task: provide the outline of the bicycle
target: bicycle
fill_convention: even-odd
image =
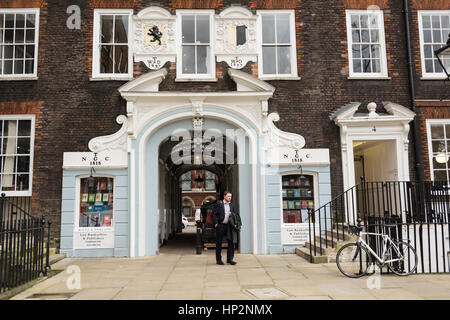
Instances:
[[[401,276],[406,276],[414,272],[417,268],[418,258],[415,249],[408,243],[400,241],[393,241],[388,235],[381,233],[363,232],[360,223],[362,219],[358,218],[358,226],[350,226],[352,232],[358,236],[357,242],[346,244],[339,249],[336,256],[336,263],[339,270],[346,276],[352,278],[359,278],[367,274],[370,265],[372,265],[372,256],[377,260],[375,261],[380,268],[387,266],[395,274]],[[383,251],[381,257],[363,240],[362,235],[371,235],[381,237],[383,241],[382,244]]]

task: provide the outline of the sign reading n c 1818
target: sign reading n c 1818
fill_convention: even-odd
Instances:
[[[64,153],[63,167],[67,169],[86,168],[94,167],[107,168],[123,168],[128,166],[127,158],[127,154],[123,152],[117,151],[104,151],[100,152],[68,152]]]
[[[272,164],[287,165],[295,165],[299,164],[306,165],[328,165],[330,161],[329,154],[329,149],[296,149],[284,147],[279,147],[271,150],[271,154]]]

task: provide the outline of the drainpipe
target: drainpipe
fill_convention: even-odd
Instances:
[[[411,98],[411,110],[416,113],[416,105],[415,96],[414,79],[412,59],[411,44],[410,34],[409,11],[409,4],[408,0],[404,0],[404,16],[406,35],[407,47],[408,63],[407,63],[409,75],[409,82]],[[424,175],[422,169],[422,165],[423,161],[419,146],[420,140],[419,127],[417,123],[417,115],[411,124],[413,132],[414,148],[415,157],[415,161],[416,181],[423,182]]]

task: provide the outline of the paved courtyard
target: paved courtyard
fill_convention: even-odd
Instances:
[[[215,264],[215,250],[203,251],[202,255],[195,255],[195,239],[192,232],[193,227],[173,239],[169,246],[162,247],[160,256],[141,258],[66,258],[51,266],[53,270],[64,270],[58,274],[13,297],[12,299],[69,299],[73,300],[114,299],[210,300],[307,299],[337,300],[348,299],[352,300],[431,299],[450,299],[450,274],[416,275],[401,277],[393,275],[369,276],[358,279],[347,278],[340,273],[335,264],[311,264],[299,256],[293,254],[262,256],[264,255],[237,254],[235,258],[238,264],[234,266],[229,265],[221,266]],[[80,289],[69,286],[76,275],[73,270],[80,270]],[[222,254],[225,258],[226,249]]]

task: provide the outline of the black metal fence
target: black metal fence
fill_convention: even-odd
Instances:
[[[450,246],[449,234],[450,230],[449,218],[450,212],[450,183],[446,181],[432,182],[397,181],[389,182],[366,182],[362,180],[360,184],[353,187],[310,214],[309,224],[310,232],[310,243],[316,242],[316,246],[309,246],[311,256],[317,256],[327,248],[335,248],[339,241],[349,241],[347,229],[349,225],[356,225],[357,217],[361,217],[364,231],[389,234],[393,239],[409,242],[416,249],[418,256],[418,267],[416,272],[421,273],[450,272],[449,262]],[[372,236],[367,236],[366,240],[379,255],[382,250],[380,239]]]
[[[38,218],[34,217],[29,214],[31,205],[30,198],[6,198],[3,193],[0,197],[0,293],[9,289],[23,284],[40,276],[41,274],[46,275],[49,264],[49,255],[50,221],[47,224],[44,217]]]

